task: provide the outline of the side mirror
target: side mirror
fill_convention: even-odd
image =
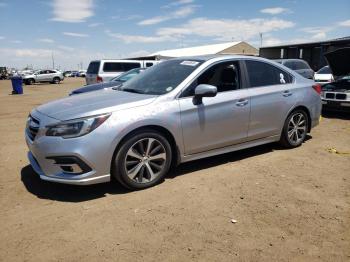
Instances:
[[[193,104],[196,105],[202,104],[202,98],[205,97],[215,97],[217,94],[217,87],[212,85],[204,84],[199,84],[195,89],[195,94],[193,100]]]

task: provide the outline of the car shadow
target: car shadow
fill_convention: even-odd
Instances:
[[[120,184],[114,181],[107,183],[93,185],[83,186],[69,185],[49,182],[41,180],[29,164],[21,169],[21,179],[28,192],[32,193],[41,199],[46,199],[65,202],[81,202],[104,197],[108,194],[123,194],[131,192],[120,185]],[[260,155],[275,151],[284,150],[286,149],[276,143],[272,143],[264,145],[211,157],[184,163],[172,168],[169,173],[165,178],[165,180],[188,174],[196,171],[203,170],[227,163],[234,162]],[[309,134],[304,141],[307,141],[312,138]]]
[[[109,183],[105,183],[93,185],[81,186],[62,184],[49,182],[41,180],[29,164],[28,166],[23,167],[21,171],[21,180],[28,192],[29,192],[41,199],[46,199],[65,202],[81,202],[99,198],[104,197],[108,194],[122,194],[130,192],[130,191],[124,188],[117,183],[113,182]]]
[[[335,119],[350,120],[350,116],[349,112],[339,111],[322,111],[322,117],[326,118]]]

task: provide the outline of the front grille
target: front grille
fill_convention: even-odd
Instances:
[[[347,99],[346,98],[346,94],[337,93],[336,95],[336,99],[343,100]]]
[[[36,119],[30,115],[28,118],[27,122],[27,126],[26,130],[27,134],[32,141],[34,140],[39,130],[40,123],[39,120]]]
[[[330,99],[334,99],[335,98],[335,94],[333,93],[326,93],[326,98]]]

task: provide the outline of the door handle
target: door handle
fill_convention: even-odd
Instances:
[[[286,97],[288,97],[292,95],[292,93],[288,90],[287,90],[283,92],[283,96]]]
[[[240,107],[244,106],[248,104],[248,99],[240,99],[236,102],[236,106],[240,106]]]

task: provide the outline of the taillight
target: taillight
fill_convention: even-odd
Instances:
[[[102,77],[98,76],[97,75],[96,79],[97,82],[100,83],[98,82],[103,82],[103,81]]]
[[[320,84],[315,84],[311,87],[319,94],[321,94],[322,90],[322,88]]]

